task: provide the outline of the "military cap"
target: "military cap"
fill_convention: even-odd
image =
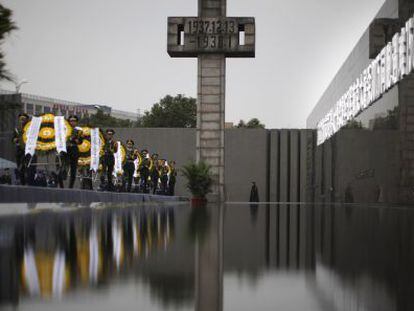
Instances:
[[[68,119],[68,120],[72,120],[79,121],[79,118],[75,115],[70,115]]]
[[[21,117],[27,118],[25,119],[29,119],[29,115],[25,113],[19,113],[18,116],[19,120]]]

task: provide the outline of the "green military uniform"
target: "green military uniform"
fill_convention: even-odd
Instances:
[[[112,136],[115,132],[112,130],[108,130],[106,131],[107,135],[110,134],[112,135],[109,139],[107,136],[104,148],[104,155],[103,155],[101,160],[102,166],[101,183],[103,184],[105,179],[105,174],[107,177],[107,181],[106,190],[111,191],[113,190],[113,182],[112,184],[114,166],[115,164],[115,159],[114,155],[117,151],[117,143],[112,137]]]

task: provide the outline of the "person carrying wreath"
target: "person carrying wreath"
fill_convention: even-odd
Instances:
[[[79,158],[79,151],[78,146],[82,144],[83,140],[82,135],[82,129],[78,125],[79,120],[76,115],[72,115],[68,117],[68,121],[71,126],[73,130],[71,135],[67,141],[67,158],[68,160],[70,177],[69,182],[69,188],[73,188],[76,179],[78,162]],[[57,177],[61,178],[60,173]],[[61,183],[60,181],[59,179],[59,183]]]
[[[168,189],[168,193],[170,196],[174,196],[175,192],[175,188],[176,180],[177,176],[176,163],[175,161],[170,161],[169,164],[169,170]]]
[[[112,129],[107,129],[106,132],[105,142],[104,149],[104,154],[102,157],[102,162],[101,185],[103,185],[105,181],[105,174],[107,178],[107,183],[105,189],[108,191],[113,191],[113,181],[112,183],[113,176],[113,172],[115,163],[115,159],[114,154],[117,152],[118,146],[117,142],[115,141],[113,137],[116,132]]]
[[[148,180],[150,172],[151,162],[149,155],[148,150],[144,149],[141,152],[141,159],[142,159],[141,163],[139,167],[140,183],[141,191],[144,193],[148,193]]]
[[[156,194],[158,187],[158,183],[160,176],[160,170],[159,155],[156,153],[155,153],[151,155],[152,165],[150,172],[151,181],[152,191],[153,194]]]
[[[126,142],[125,163],[123,167],[124,175],[123,183],[124,183],[123,187],[125,190],[125,184],[127,184],[126,191],[129,192],[131,191],[132,184],[134,172],[135,172],[135,165],[134,161],[139,157],[139,153],[137,149],[134,148],[134,142],[131,138]]]
[[[166,159],[161,159],[160,171],[159,175],[160,175],[161,190],[161,194],[165,195],[169,194],[167,193],[168,187],[168,176],[170,168],[169,167]]]

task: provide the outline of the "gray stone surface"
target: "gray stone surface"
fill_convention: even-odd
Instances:
[[[122,202],[126,203],[143,202],[185,201],[186,199],[182,197],[160,196],[161,195],[138,194],[120,193],[112,192],[103,192],[72,189],[65,189],[47,188],[24,186],[18,186],[0,185],[0,203],[18,203],[22,202],[29,203],[49,203],[53,202],[70,203],[112,202]]]
[[[255,181],[259,190],[259,197],[262,202],[269,200],[275,202],[280,198],[281,191],[287,191],[286,182],[289,170],[286,165],[288,152],[286,142],[279,152],[279,138],[282,131],[278,130],[248,129],[226,129],[225,134],[226,145],[225,149],[226,181],[225,192],[227,201],[249,201],[251,182]],[[125,143],[127,139],[133,139],[138,149],[147,149],[152,153],[158,153],[160,157],[169,160],[176,160],[178,170],[185,164],[195,160],[196,140],[196,129],[168,128],[115,128],[115,138]],[[293,175],[300,179],[299,186],[303,194],[310,186],[307,180],[308,174],[307,159],[313,157],[302,146],[300,167],[306,167],[305,171],[300,170],[300,177]],[[189,196],[182,173],[178,173],[176,189],[176,195],[183,196]],[[314,132],[310,130],[300,130],[301,137],[306,134],[311,137]],[[220,158],[209,155],[209,161],[219,164]],[[290,130],[282,130],[287,138]],[[281,154],[286,154],[282,163],[280,158]],[[310,144],[301,140],[302,144]],[[269,147],[267,141],[270,135]],[[299,156],[291,153],[293,157]],[[282,179],[280,171],[284,174]],[[284,200],[288,200],[285,195]]]
[[[261,200],[265,202],[267,195],[266,191],[267,187],[266,179],[267,169],[266,160],[267,156],[266,145],[266,137],[270,131],[259,129],[229,129],[225,131],[227,145],[226,146],[225,160],[226,166],[226,197],[228,201],[248,201],[250,193],[251,181],[256,181],[259,189],[259,195]],[[159,128],[155,129],[141,128],[136,129],[115,129],[116,133],[115,138],[124,142],[130,138],[135,141],[137,148],[141,149],[145,148],[152,152],[156,152],[167,159],[172,159],[176,160],[178,169],[190,161],[195,160],[195,143],[196,129],[181,129]],[[176,189],[176,195],[188,196],[189,194],[185,187],[185,181],[179,172]],[[219,157],[211,157],[209,161],[219,161]]]
[[[267,186],[266,182],[267,168],[267,139],[268,131],[259,129],[230,129],[226,131],[226,153],[225,157],[226,169],[226,183],[225,190],[228,201],[235,201],[244,202],[249,201],[251,182],[255,181],[259,190],[259,197],[261,201],[267,201]]]

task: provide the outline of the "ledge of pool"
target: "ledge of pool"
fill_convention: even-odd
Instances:
[[[122,202],[126,203],[141,202],[166,202],[164,201],[177,202],[188,201],[189,199],[185,197],[157,195],[138,193],[124,193],[88,190],[74,189],[66,189],[41,187],[10,185],[0,185],[0,203],[38,203],[36,202],[49,203],[59,202],[66,203],[80,203],[103,202]]]

